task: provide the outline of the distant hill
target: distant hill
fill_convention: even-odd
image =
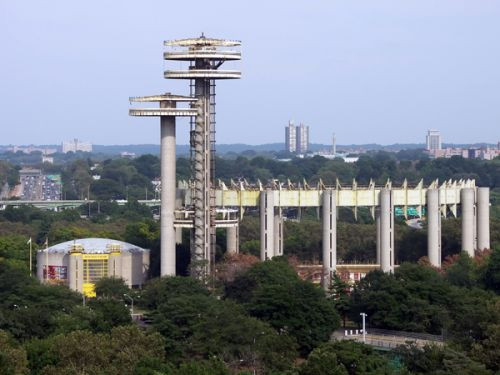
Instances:
[[[118,155],[123,152],[135,153],[136,155],[149,154],[160,154],[160,145],[156,144],[131,144],[129,145],[93,145],[93,153],[108,155]],[[270,143],[257,145],[239,144],[216,144],[216,152],[221,155],[229,153],[239,154],[245,151],[264,152],[275,152],[284,151],[285,146],[284,143]],[[358,145],[354,144],[346,145],[337,145],[337,151],[346,150],[352,152],[360,151],[379,150],[383,150],[393,152],[404,150],[421,149],[425,148],[425,144],[421,143],[415,144],[394,144],[390,145],[370,144],[364,144]],[[466,144],[451,144],[445,143],[442,147],[458,147],[465,148],[474,147],[478,148],[487,146],[494,147],[498,145],[488,143]],[[330,150],[332,146],[331,144],[323,144],[314,143],[310,144],[310,151]],[[189,154],[189,145],[177,145],[177,155],[185,155]],[[13,145],[0,145],[0,152],[4,152]],[[53,148],[59,148],[61,145],[41,145],[36,147]]]

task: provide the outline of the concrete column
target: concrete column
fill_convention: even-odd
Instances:
[[[323,268],[323,286],[326,290],[330,286],[330,282],[332,274],[336,269],[337,254],[336,253],[336,221],[337,217],[336,202],[336,193],[333,189],[323,190],[322,199],[322,246]]]
[[[381,270],[385,272],[394,272],[394,214],[393,195],[391,189],[385,188],[380,191],[380,260]]]
[[[474,188],[465,188],[461,190],[462,225],[462,250],[465,251],[472,257],[474,256],[474,223],[475,219],[474,214]]]
[[[427,222],[428,232],[427,236],[428,250],[428,258],[431,264],[435,267],[441,267],[441,220],[439,196],[439,190],[434,188],[432,189],[428,189],[426,198],[427,202]]]
[[[234,226],[232,227],[227,227],[226,238],[226,253],[229,254],[235,254],[239,252],[239,232],[239,226]]]
[[[161,276],[176,275],[176,237],[174,225],[174,214],[176,199],[176,139],[175,118],[170,116],[162,116],[161,119],[161,218]],[[162,101],[159,105],[163,108],[175,107],[175,103],[166,101]]]
[[[274,200],[273,191],[269,189],[260,193],[260,238],[261,260],[263,261],[272,258],[274,254]]]
[[[380,249],[380,207],[376,207],[375,214],[376,234],[376,263],[380,266],[381,262]]]
[[[283,255],[283,220],[281,216],[279,215],[275,215],[274,218],[274,254],[275,256],[279,256]]]
[[[80,292],[83,292],[83,259],[81,253],[71,253],[69,261],[69,272],[68,276],[69,280],[69,285],[70,289]]]
[[[175,232],[176,240],[175,239],[176,244],[182,244],[183,241],[182,236],[182,228],[178,227],[180,228],[175,228]]]
[[[120,252],[112,252],[109,257],[108,262],[108,277],[116,277],[118,278],[122,276],[122,253]]]
[[[489,187],[481,187],[477,189],[477,249],[479,250],[490,249],[490,216]]]

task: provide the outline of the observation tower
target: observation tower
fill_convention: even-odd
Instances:
[[[193,195],[192,199],[194,206],[193,230],[191,240],[192,272],[198,274],[193,276],[201,277],[209,271],[214,263],[215,249],[216,210],[215,203],[215,80],[238,79],[242,76],[240,71],[219,69],[223,63],[241,59],[240,41],[207,38],[203,34],[197,38],[174,40],[164,42],[167,49],[164,53],[164,60],[173,61],[187,62],[188,66],[183,70],[166,70],[163,75],[167,79],[184,79],[190,81],[190,96],[198,100],[198,115],[191,118],[191,129],[190,136],[193,188]]]
[[[160,208],[161,250],[161,275],[176,275],[176,238],[174,225],[175,217],[176,183],[176,117],[189,117],[196,116],[197,112],[197,108],[192,108],[196,98],[185,96],[166,94],[161,95],[129,98],[130,102],[154,102],[159,103],[159,107],[141,108],[133,108],[129,110],[129,115],[133,116],[150,117],[160,117],[160,126],[161,148],[160,152],[161,166],[161,204]],[[192,105],[188,108],[178,108],[176,104],[184,102]]]

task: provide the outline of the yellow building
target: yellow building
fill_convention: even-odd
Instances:
[[[37,277],[42,281],[47,283],[68,285],[71,289],[81,292],[88,296],[95,296],[95,285],[98,280],[104,277],[118,277],[123,278],[128,286],[133,288],[142,286],[146,279],[149,268],[149,250],[124,242],[110,239],[94,238],[86,238],[62,243],[52,246],[47,249],[39,250],[37,254]]]

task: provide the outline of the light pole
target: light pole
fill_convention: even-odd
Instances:
[[[30,278],[32,275],[32,262],[33,264],[32,257],[32,238],[30,237],[27,243],[28,245],[29,243],[29,270]]]
[[[130,299],[131,303],[131,314],[133,317],[134,313],[134,300],[131,296],[127,294],[123,294],[124,297],[128,297]]]
[[[362,323],[363,339],[363,343],[366,343],[366,331],[365,320],[367,316],[367,314],[365,313],[360,313],[360,314],[362,317]]]

